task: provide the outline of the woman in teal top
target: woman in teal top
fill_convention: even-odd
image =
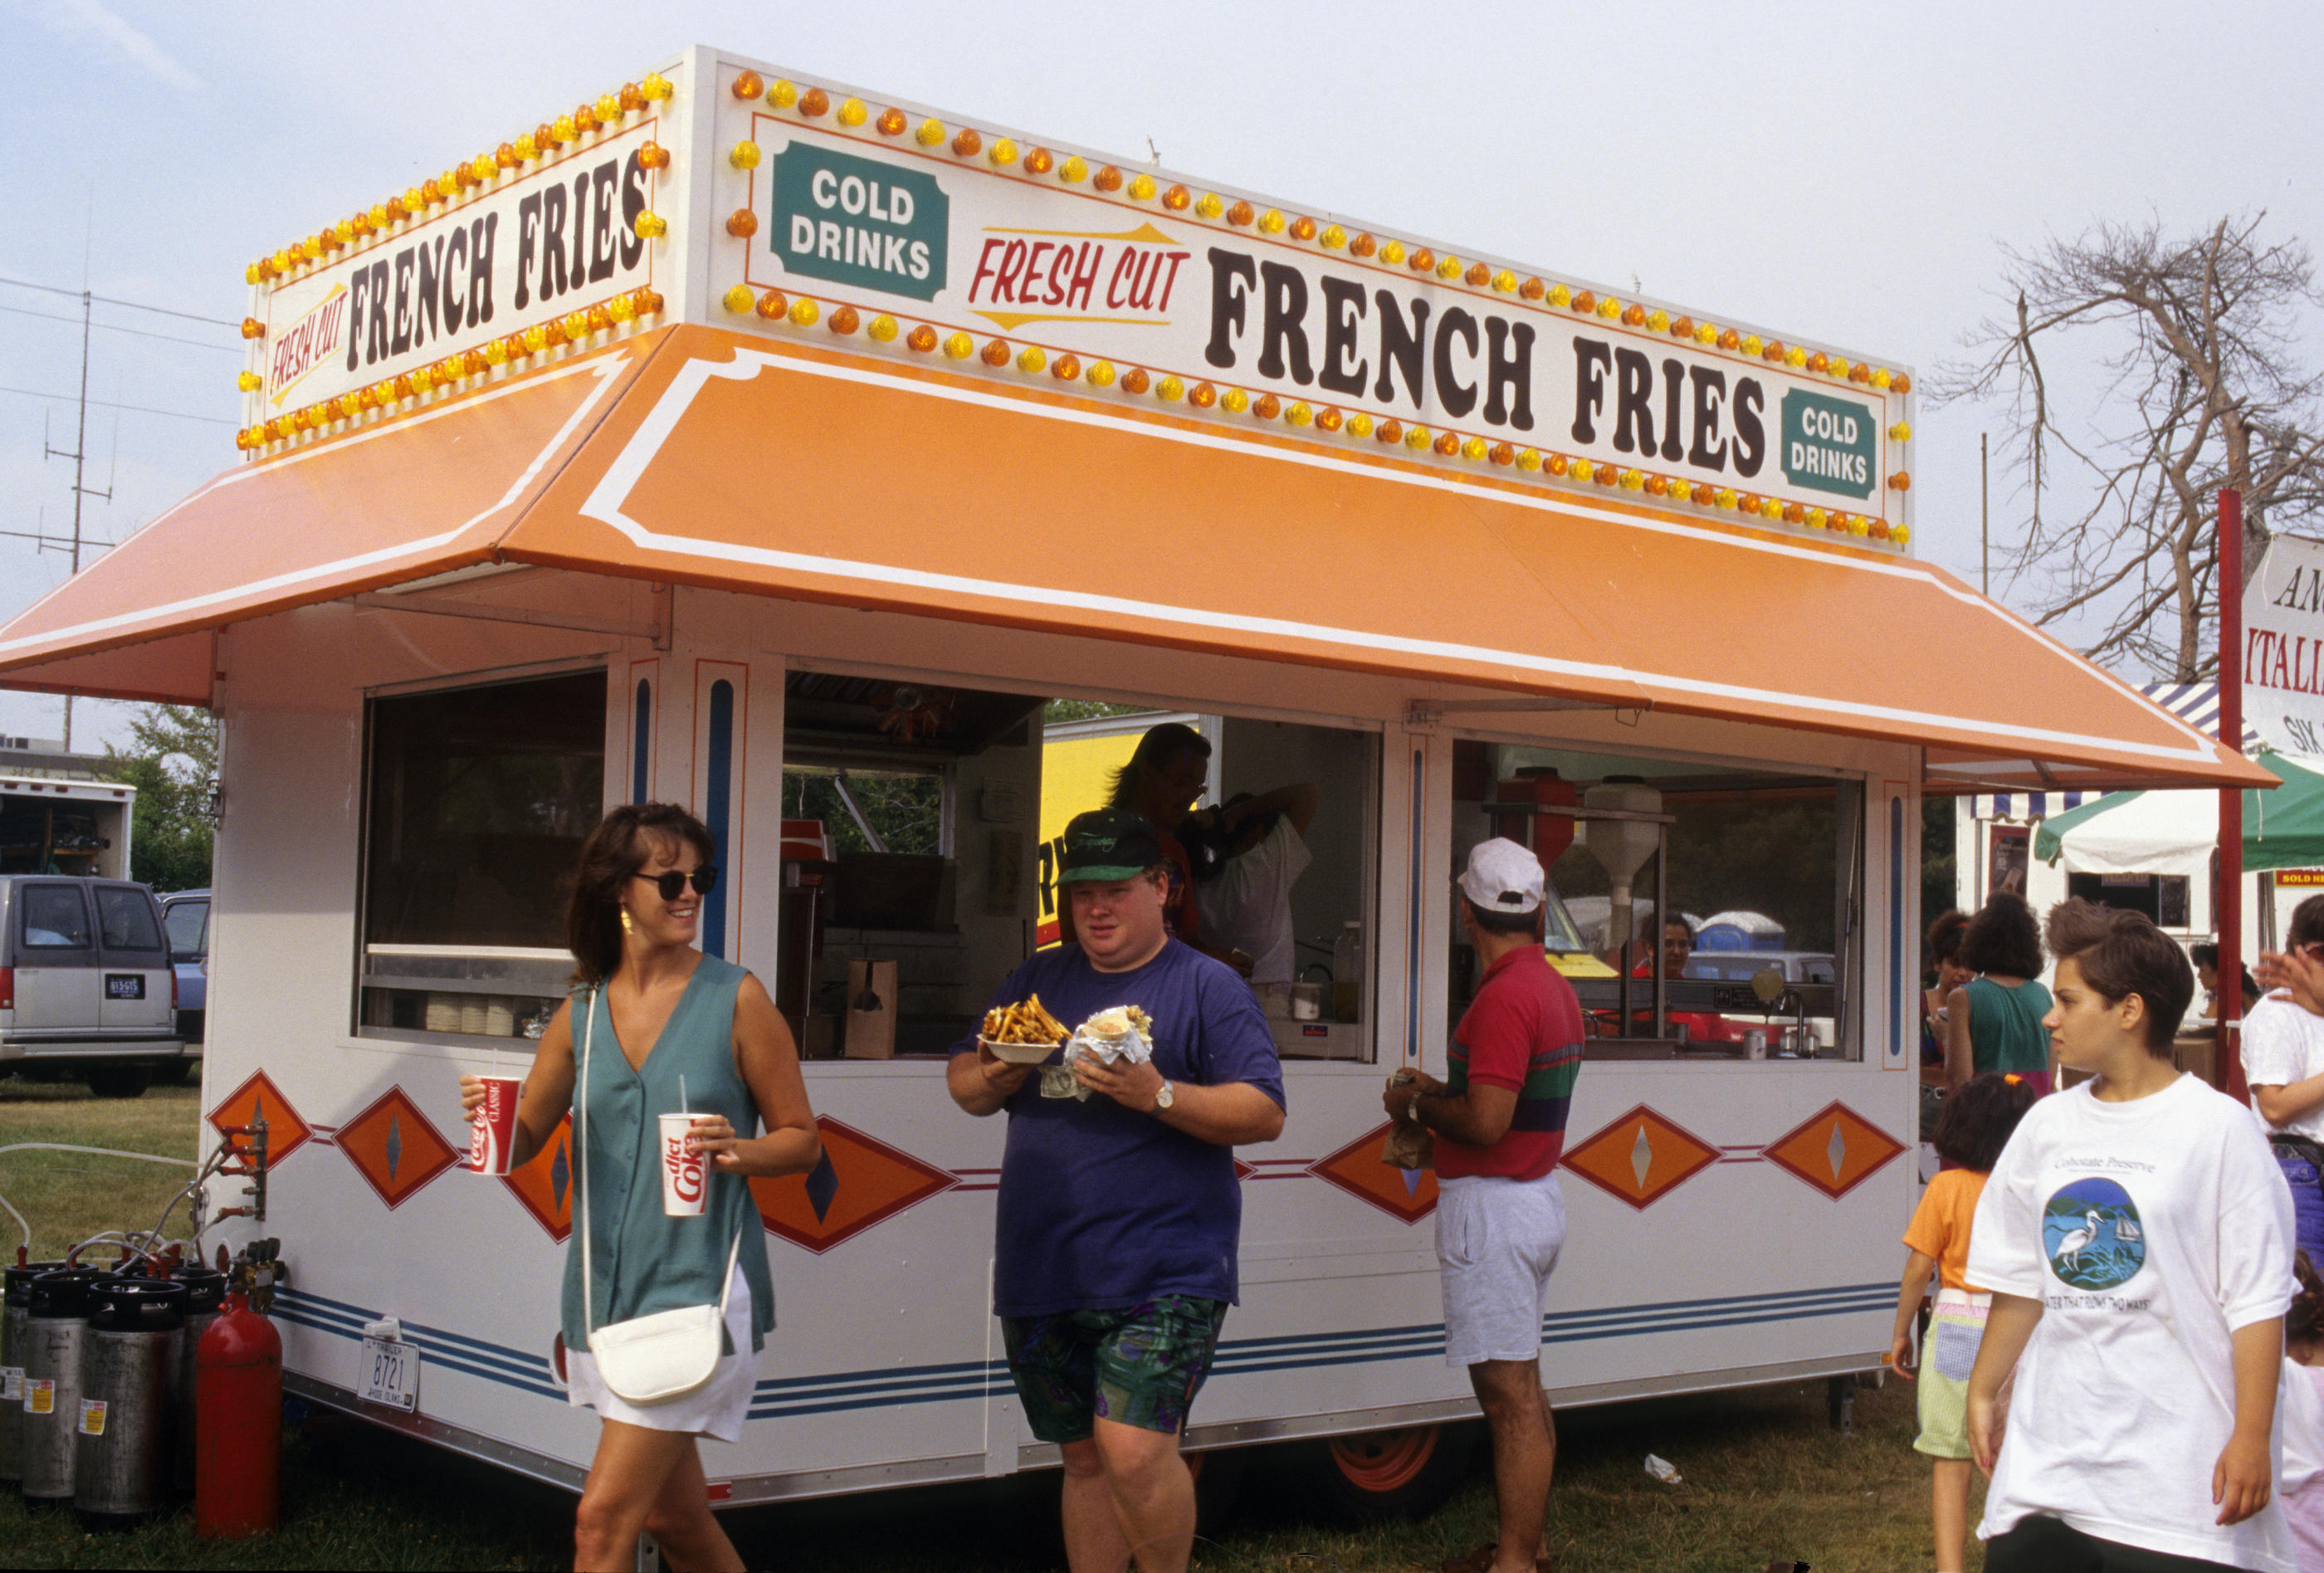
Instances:
[[[1946,1074],[1949,1087],[1959,1087],[1978,1073],[2016,1073],[2031,1080],[2040,1095],[2051,1090],[2052,1059],[2049,1034],[2042,1022],[2052,1008],[2052,995],[2036,978],[2044,967],[2041,936],[2029,905],[2021,898],[2006,892],[1996,893],[1969,924],[1960,939],[1959,964],[1978,976],[1951,992],[1947,1003]]]
[[[694,948],[701,899],[716,884],[710,833],[692,816],[671,805],[644,804],[613,810],[584,845],[567,928],[580,987],[548,1026],[520,1098],[513,1166],[538,1154],[569,1110],[576,1115],[574,1224],[562,1292],[561,1335],[572,1401],[600,1411],[602,1434],[576,1515],[576,1568],[627,1568],[639,1533],[651,1531],[675,1566],[739,1570],[743,1566],[711,1513],[696,1437],[736,1438],[755,1383],[756,1353],[775,1319],[762,1230],[747,1179],[808,1170],[821,1152],[791,1036],[763,987],[748,971]],[[727,1298],[724,1358],[704,1387],[658,1405],[634,1406],[613,1393],[598,1375],[586,1329],[679,1307],[716,1303]],[[663,1208],[659,1117],[683,1108],[695,1115],[687,1145],[706,1157],[708,1196],[702,1216],[669,1217]],[[464,1098],[472,1115],[484,1097],[481,1083],[464,1077]],[[586,1213],[592,1281],[585,1284],[580,1235]],[[586,1087],[576,1091],[582,1053],[588,1060]]]

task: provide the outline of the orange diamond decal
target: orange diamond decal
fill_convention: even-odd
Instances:
[[[568,1113],[532,1160],[503,1178],[503,1182],[556,1243],[563,1244],[570,1235],[573,1165],[570,1152],[571,1120]]]
[[[1719,1159],[1720,1151],[1641,1104],[1563,1154],[1562,1165],[1638,1209],[1645,1208]]]
[[[807,1174],[752,1179],[750,1184],[766,1229],[818,1254],[956,1184],[958,1178],[825,1115],[817,1119],[824,1155]]]
[[[1834,1102],[1766,1148],[1762,1155],[1836,1200],[1905,1150],[1902,1143],[1840,1103]]]
[[[281,1093],[263,1072],[254,1073],[233,1092],[227,1095],[208,1117],[210,1124],[222,1133],[227,1125],[247,1125],[263,1117],[268,1124],[268,1168],[278,1165],[312,1136],[312,1130],[297,1114]]]
[[[392,1210],[461,1158],[398,1086],[337,1129],[336,1144]]]
[[[1438,1180],[1433,1170],[1408,1170],[1390,1167],[1382,1161],[1382,1151],[1394,1125],[1387,1122],[1309,1167],[1308,1172],[1412,1226],[1434,1210],[1438,1198]]]

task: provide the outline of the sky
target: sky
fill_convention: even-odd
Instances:
[[[2313,64],[2324,56],[2324,7],[2310,4],[2034,4],[1484,5],[1203,1],[1034,10],[854,0],[848,6],[560,4],[131,4],[123,0],[0,0],[0,29],[18,107],[2,134],[13,221],[1,227],[0,530],[1,620],[61,581],[69,560],[21,536],[69,532],[73,504],[75,418],[82,360],[78,290],[187,315],[94,306],[84,486],[86,538],[117,541],[233,460],[247,261],[611,88],[691,42],[1140,162],[1155,153],[1173,171],[1844,347],[1929,375],[1960,355],[1963,333],[1998,308],[2004,255],[2112,221],[2199,231],[2225,215],[2266,211],[2263,237],[2324,237],[2315,149],[2324,138]],[[2002,430],[1997,411],[1923,403],[1915,422],[1916,552],[1978,581],[1979,431]],[[60,699],[0,691],[0,735],[61,736]],[[1976,652],[1875,649],[1904,680],[1975,663]],[[75,746],[123,740],[121,706],[76,705]],[[2014,476],[1997,461],[1991,482],[1996,540],[2024,507]]]

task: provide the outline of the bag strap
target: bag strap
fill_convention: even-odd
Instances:
[[[587,1170],[583,1120],[588,1088],[588,1070],[597,991],[593,986],[586,999],[579,1078],[573,1103],[576,1167],[579,1191],[584,1265],[585,1343],[592,1337],[595,1282],[591,1254],[591,1234],[588,1203],[590,1176]]]
[[[580,1204],[584,1276],[585,1341],[594,1334],[593,1310],[595,1287],[588,1203],[590,1187],[586,1158],[586,1143],[582,1124],[588,1087],[588,1070],[598,990],[593,986],[587,996],[583,1031],[579,1076],[573,1105],[575,1127],[574,1139]],[[731,1293],[742,1232],[739,1227],[732,1243],[718,1302],[719,1321],[724,1324]]]

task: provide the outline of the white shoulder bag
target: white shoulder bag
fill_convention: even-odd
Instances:
[[[668,1402],[696,1391],[715,1374],[722,1355],[724,1317],[741,1238],[739,1232],[731,1248],[716,1304],[685,1306],[620,1321],[598,1329],[592,1325],[595,1282],[592,1270],[587,1171],[585,1159],[580,1189],[585,1294],[585,1336],[603,1382],[616,1396],[641,1408]],[[589,1058],[597,990],[590,991],[585,1021],[578,1090],[575,1100],[576,1151],[586,1152],[579,1119],[587,1097]]]

